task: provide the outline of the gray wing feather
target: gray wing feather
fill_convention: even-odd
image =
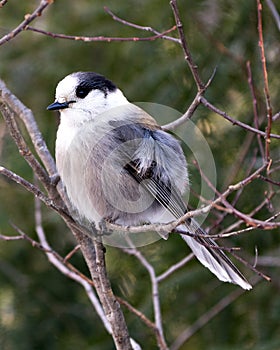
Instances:
[[[252,288],[245,278],[237,268],[226,255],[211,238],[205,237],[201,237],[206,234],[200,227],[194,219],[188,219],[184,224],[184,228],[186,231],[186,235],[182,234],[181,236],[190,247],[198,260],[222,281],[234,283],[248,290]],[[173,185],[164,183],[159,178],[151,176],[153,175],[149,171],[149,181],[142,181],[147,180],[147,176],[140,171],[135,163],[136,162],[130,162],[126,165],[126,169],[136,181],[140,184],[164,207],[177,219],[183,216],[188,211],[180,195]],[[188,236],[187,233],[190,233],[194,236]]]

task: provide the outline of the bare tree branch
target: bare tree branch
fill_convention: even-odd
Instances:
[[[141,252],[134,247],[133,246],[131,242],[129,242],[131,246],[131,248],[125,249],[123,249],[125,252],[136,257],[145,268],[149,274],[152,288],[152,296],[153,306],[154,310],[155,324],[157,328],[159,336],[157,337],[158,345],[161,350],[168,350],[165,339],[164,340],[164,335],[162,323],[162,317],[161,313],[160,304],[159,290],[158,281],[153,267],[141,253]]]
[[[179,350],[183,344],[189,340],[191,336],[192,336],[204,326],[212,319],[229,305],[235,301],[239,297],[245,292],[239,289],[237,289],[219,301],[210,309],[199,318],[189,327],[179,335],[170,348],[170,350]],[[252,285],[256,285],[259,281],[259,278],[256,278]]]
[[[212,104],[204,97],[200,97],[200,100],[203,105],[214,112],[221,116],[225,119],[229,121],[234,125],[235,125],[239,126],[248,131],[253,132],[262,136],[265,137],[267,136],[266,132],[262,131],[261,131],[246,124],[235,119],[230,116],[225,112],[216,107]],[[271,138],[280,139],[280,135],[274,134],[271,133],[270,136]]]
[[[163,130],[169,130],[171,131],[175,129],[184,123],[191,118],[194,113],[201,102],[201,98],[211,83],[213,79],[216,72],[216,68],[212,75],[206,84],[203,90],[197,92],[197,93],[193,101],[185,113],[179,118],[172,122],[162,126]]]
[[[40,204],[39,200],[35,198],[35,214],[36,230],[40,243],[36,242],[27,235],[24,232],[14,225],[14,227],[19,234],[20,232],[20,236],[14,236],[15,239],[19,239],[20,237],[27,240],[34,246],[45,252],[46,255],[51,264],[55,266],[62,274],[82,285],[90,300],[92,304],[100,318],[104,326],[108,333],[115,337],[114,329],[112,329],[112,323],[109,318],[105,316],[103,309],[94,292],[92,288],[92,283],[69,263],[65,264],[65,260],[61,257],[52,249],[48,243],[43,229],[41,219]],[[124,347],[115,347],[118,349],[128,349],[139,350],[142,348],[133,339],[129,339],[128,342],[129,346],[120,345]],[[4,240],[13,240],[8,236],[3,236]],[[120,343],[124,343],[123,339],[120,339]],[[2,239],[2,235],[1,234],[0,239]]]
[[[169,130],[171,131],[175,129],[184,123],[191,118],[200,103],[201,92],[198,92],[191,104],[187,110],[181,117],[177,119],[172,122],[162,126],[162,129],[165,130]]]
[[[164,35],[163,35],[159,32],[151,27],[147,26],[138,25],[134,23],[122,19],[114,14],[109,8],[105,6],[104,8],[105,12],[109,14],[112,18],[114,20],[122,24],[127,26],[132,27],[139,30],[151,32],[155,34],[155,35],[161,35],[161,39],[163,39],[175,42],[176,43],[181,44],[181,43],[180,39]],[[176,29],[176,25],[175,28],[173,26],[172,28]]]
[[[280,17],[278,12],[272,0],[266,0],[267,5],[269,8],[273,16],[277,26],[277,27],[280,32]]]
[[[279,181],[275,181],[271,179],[264,176],[260,176],[260,180],[261,178],[262,180],[267,182],[276,186],[280,186],[280,182]]]
[[[57,254],[54,253],[50,246],[48,242],[43,228],[42,221],[41,206],[39,200],[35,197],[35,216],[36,232],[39,239],[41,245],[44,249],[47,257],[51,264],[53,264],[60,272],[78,283],[83,286],[93,306],[101,320],[105,328],[109,334],[112,334],[112,328],[105,315],[101,305],[93,290],[92,285],[79,274],[74,271],[69,269],[65,264],[66,260],[61,258],[59,260]]]
[[[54,160],[50,153],[39,129],[33,114],[32,111],[23,104],[7,87],[5,83],[0,79],[0,101],[5,105],[24,123],[37,154],[45,167],[47,171],[50,176],[54,176],[57,174],[56,167]],[[9,118],[14,117],[10,112]]]
[[[257,263],[259,264],[257,265],[265,266],[276,267],[280,267],[280,258],[277,256],[261,256],[263,257],[259,257]],[[278,253],[279,255],[279,252]]]
[[[275,114],[272,119],[274,121],[278,120],[280,117],[280,112],[279,112]]]
[[[173,265],[164,272],[161,275],[157,276],[157,281],[160,282],[164,280],[174,273],[176,271],[181,268],[186,264],[192,259],[193,259],[194,255],[192,252],[191,254],[187,255],[187,256],[177,263]]]
[[[200,174],[210,187],[217,193],[218,197],[206,206],[200,209],[189,211],[178,220],[167,224],[152,224],[137,226],[123,226],[115,224],[110,223],[106,223],[106,229],[119,230],[124,232],[139,233],[152,231],[161,232],[171,232],[178,226],[188,219],[188,218],[197,216],[209,212],[216,204],[220,202],[224,204],[227,209],[233,214],[240,218],[244,222],[248,225],[252,225],[252,227],[256,227],[264,229],[272,229],[280,227],[280,223],[274,222],[263,221],[255,219],[250,216],[243,213],[234,208],[230,203],[225,200],[231,193],[245,187],[254,180],[260,177],[260,173],[266,169],[266,162],[261,167],[241,181],[233,185],[229,185],[227,189],[223,193],[219,193],[216,189],[203,173]],[[227,210],[221,207],[220,207],[220,210]],[[209,237],[213,237],[213,235],[209,235]],[[204,238],[208,236],[203,235]]]
[[[16,182],[35,196],[35,215],[36,231],[39,241],[35,241],[15,226],[18,236],[0,235],[0,240],[9,241],[23,239],[44,252],[49,260],[61,273],[82,285],[106,330],[113,338],[117,349],[141,349],[137,342],[130,338],[127,326],[120,305],[124,306],[138,317],[154,333],[159,349],[168,350],[163,327],[160,293],[160,283],[186,264],[193,256],[193,253],[168,268],[157,277],[155,268],[141,252],[132,246],[124,251],[136,257],[149,274],[152,292],[151,296],[154,312],[154,322],[126,301],[114,295],[106,270],[104,246],[97,237],[99,233],[94,227],[90,228],[84,227],[71,216],[67,198],[61,187],[56,188],[58,180],[55,163],[39,130],[32,112],[21,103],[9,90],[4,83],[0,80],[0,108],[10,132],[20,152],[45,188],[45,194],[38,183],[33,184],[1,165],[0,173],[10,180]],[[42,0],[32,14],[27,14],[23,22],[0,39],[0,45],[8,42],[23,31],[33,31],[50,37],[87,42],[95,42],[152,41],[160,38],[180,44],[197,88],[197,93],[191,104],[182,117],[164,126],[164,130],[172,130],[179,126],[192,116],[200,104],[248,132],[240,150],[231,175],[224,184],[225,191],[221,193],[215,189],[205,175],[200,174],[210,188],[214,189],[217,197],[211,201],[204,201],[205,207],[187,213],[179,220],[166,224],[158,224],[127,227],[106,223],[107,229],[133,233],[135,234],[146,231],[176,232],[178,226],[190,217],[207,213],[211,210],[219,215],[215,223],[218,227],[227,214],[235,218],[235,222],[216,235],[204,235],[204,237],[223,238],[250,232],[258,228],[265,230],[280,228],[279,211],[265,219],[254,219],[263,207],[271,203],[271,199],[279,193],[274,186],[279,187],[280,183],[271,177],[278,169],[276,160],[272,163],[270,148],[271,138],[280,139],[280,135],[272,134],[272,122],[279,118],[280,113],[272,115],[262,27],[262,14],[261,1],[257,0],[259,37],[267,114],[267,123],[265,131],[260,130],[264,117],[259,115],[257,98],[250,63],[247,61],[247,76],[253,103],[254,127],[233,118],[209,102],[203,95],[214,77],[214,74],[205,85],[201,78],[184,32],[183,24],[176,0],[170,2],[176,25],[161,33],[151,27],[139,25],[120,18],[106,7],[104,8],[114,21],[141,31],[152,33],[152,36],[142,37],[69,36],[31,27],[30,25],[54,0]],[[40,201],[61,216],[79,243],[64,259],[49,245],[43,227]],[[172,345],[171,350],[176,350],[194,334],[227,306],[242,295],[243,291],[238,289],[220,301],[198,319],[178,337]],[[246,186],[255,181],[263,181],[269,189],[260,203],[248,214],[236,208],[241,194],[245,193]],[[88,265],[92,280],[83,274],[70,264],[69,259],[80,249]],[[238,260],[264,278],[270,278],[257,270],[255,265],[268,264],[278,266],[278,260],[266,260],[256,256],[256,264],[252,265],[234,254]],[[245,170],[242,180],[231,186],[235,176],[240,171],[240,167],[250,150],[254,160]],[[35,148],[37,155],[31,152],[19,126],[19,119],[22,121]],[[272,1],[266,0],[280,30],[279,16]],[[259,152],[263,159],[263,165],[256,170]],[[177,29],[179,38],[172,37],[167,34]],[[259,145],[252,151],[255,135]],[[233,253],[236,248],[218,247]],[[1,0],[0,8],[6,4],[8,0]],[[229,201],[228,196],[234,193],[234,198]],[[256,277],[254,283],[258,283],[260,277]],[[261,173],[266,170],[266,177]],[[265,150],[262,142],[264,138]]]
[[[246,68],[247,66],[248,82],[249,86],[252,97],[253,106],[254,120],[254,124],[256,129],[259,129],[260,123],[261,122],[258,114],[257,98],[256,95],[253,82],[253,78],[251,69],[251,65],[249,61],[247,61]],[[257,138],[259,147],[261,155],[262,155],[263,159],[265,159],[265,154],[262,142],[261,141],[261,137],[258,133]]]
[[[56,204],[53,200],[49,198],[38,188],[23,178],[2,166],[0,166],[0,174],[1,174],[25,188],[28,192],[32,193],[35,197],[39,198],[45,205],[51,209],[52,209],[60,215],[70,227],[74,227],[82,229],[79,226],[70,215],[66,209],[65,207],[61,207],[57,205]],[[90,235],[89,231],[87,234]]]
[[[270,148],[271,138],[272,118],[273,116],[272,111],[269,88],[268,79],[264,46],[263,34],[262,23],[262,5],[260,0],[256,0],[257,2],[258,23],[259,41],[259,45],[261,53],[261,58],[263,74],[264,84],[264,90],[266,102],[267,114],[267,123],[265,141],[265,154],[266,160],[268,163],[268,169],[267,167],[268,171],[271,164],[269,163],[270,157]]]
[[[45,186],[46,188],[50,188],[50,181],[48,175],[45,170],[34,156],[27,145],[19,129],[15,119],[14,113],[4,104],[0,102],[0,109],[7,125],[9,129],[10,134],[14,140],[22,157],[24,158],[33,170],[40,180]]]
[[[153,36],[147,37],[116,37],[94,36],[75,36],[56,33],[51,32],[36,28],[30,26],[26,26],[25,30],[29,30],[38,33],[54,38],[79,41],[88,42],[108,42],[106,43],[115,42],[129,42],[131,41],[136,42],[149,41],[153,41],[157,39],[166,37],[166,33],[167,34],[176,29],[176,25],[171,28],[167,30],[162,33],[157,34]]]
[[[123,314],[121,311],[120,306],[113,293],[107,274],[105,263],[104,247],[101,241],[93,240],[86,236],[82,237],[79,235],[77,236],[89,268],[98,295],[101,301],[106,316],[109,321],[112,328],[112,334],[114,341],[117,350],[133,350]]]
[[[51,4],[52,4],[54,0],[41,0],[41,1],[38,7],[30,14],[26,14],[25,17],[24,21],[23,21],[14,29],[0,39],[0,46],[13,39],[14,38],[24,30],[25,30],[26,26],[33,21],[38,17],[42,15],[43,11]]]
[[[11,241],[18,240],[22,240],[25,238],[21,235],[15,236],[11,236],[0,234],[0,239],[4,241]]]
[[[225,238],[230,236],[239,235],[239,234],[248,232],[258,228],[259,227],[252,227],[252,226],[236,231],[230,232],[240,226],[244,221],[240,220],[234,223],[220,232],[219,234],[211,236],[216,237]],[[248,214],[251,217],[257,214],[271,199],[275,194],[276,193],[272,193],[271,195],[266,198],[255,208]],[[269,218],[266,221],[268,222],[275,219]]]
[[[194,62],[185,36],[182,22],[177,4],[177,0],[171,0],[170,3],[174,16],[176,24],[181,42],[181,45],[184,53],[184,57],[187,62],[192,74],[198,90],[198,92],[204,91],[205,90],[205,86],[203,82],[202,82],[198,72],[198,68],[196,64]]]

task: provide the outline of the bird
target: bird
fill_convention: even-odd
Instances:
[[[57,169],[72,206],[79,217],[96,225],[103,220],[120,225],[128,226],[157,223],[162,224],[179,219],[189,210],[181,197],[190,186],[186,159],[179,141],[163,129],[152,116],[136,105],[128,101],[124,94],[111,80],[100,74],[93,72],[75,72],[64,77],[57,85],[54,102],[47,107],[48,110],[60,112],[60,121],[57,133],[55,154]],[[221,281],[235,284],[246,290],[253,288],[240,271],[217,244],[200,226],[194,218],[188,218],[178,228],[181,236],[188,245],[197,259]]]

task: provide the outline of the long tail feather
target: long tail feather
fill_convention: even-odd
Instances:
[[[189,246],[198,260],[222,281],[236,284],[243,288],[243,289],[250,290],[252,287],[247,281],[246,279],[237,268],[215,242],[215,241],[207,237],[203,238],[201,235],[206,234],[199,226],[193,218],[190,223],[186,224],[186,226],[180,226],[180,229],[184,230],[193,234],[200,234],[196,238],[187,235],[181,234],[181,236],[183,239]],[[218,248],[210,248],[214,246]]]

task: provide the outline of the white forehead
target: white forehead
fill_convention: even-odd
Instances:
[[[68,75],[62,80],[58,83],[56,90],[56,98],[63,97],[72,96],[70,95],[75,95],[75,90],[79,83],[79,81],[77,77],[73,75]]]

